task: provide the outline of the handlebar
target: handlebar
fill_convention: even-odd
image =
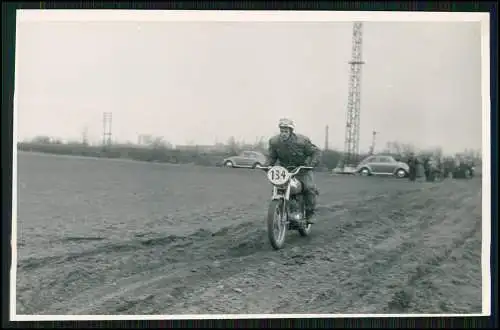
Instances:
[[[309,166],[300,166],[296,167],[287,167],[287,169],[294,168],[295,168],[294,170],[290,172],[290,175],[295,175],[300,172],[300,171],[304,169],[309,170],[313,169],[315,167]],[[261,166],[257,166],[256,168],[264,170],[268,170],[272,168],[274,166],[265,166],[267,167]]]

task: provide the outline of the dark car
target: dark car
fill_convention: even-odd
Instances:
[[[452,177],[455,178],[466,178],[464,179],[472,178],[474,175],[474,164],[472,160],[457,157],[455,161],[455,165],[453,168],[452,173]]]
[[[449,177],[454,178],[460,179],[471,178],[475,175],[475,165],[472,160],[460,157],[448,157],[444,159],[443,168],[443,176],[448,179]]]
[[[254,151],[243,151],[240,155],[234,156],[229,157],[223,160],[223,164],[225,167],[244,168],[254,168],[258,166],[263,165],[266,161],[266,156],[260,152]]]

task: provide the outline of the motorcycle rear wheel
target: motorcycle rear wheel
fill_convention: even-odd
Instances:
[[[299,227],[298,231],[300,235],[304,237],[308,236],[311,232],[312,224],[308,223],[306,223],[305,226],[301,227]]]

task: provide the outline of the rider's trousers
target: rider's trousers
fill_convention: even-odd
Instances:
[[[308,171],[297,175],[297,179],[301,181],[303,185],[305,201],[306,211],[314,211],[316,206],[316,200],[318,193],[317,187],[316,187],[314,179],[314,174],[312,171]]]

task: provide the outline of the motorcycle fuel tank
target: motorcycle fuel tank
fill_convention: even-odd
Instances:
[[[290,185],[290,194],[293,195],[300,194],[302,191],[302,184],[299,180],[295,178],[291,178]]]

